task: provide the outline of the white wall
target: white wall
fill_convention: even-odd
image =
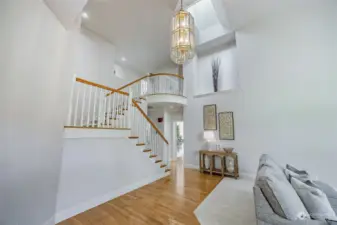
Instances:
[[[0,181],[1,196],[0,207],[0,224],[9,225],[29,225],[52,224],[56,205],[56,198],[62,153],[62,138],[64,121],[66,117],[72,78],[75,72],[86,79],[112,86],[119,87],[113,78],[114,60],[114,46],[90,35],[66,31],[56,17],[42,1],[34,0],[2,0],[0,4],[0,23],[2,30],[0,37],[1,52],[0,57],[1,122]]]
[[[0,56],[1,60],[0,73],[0,90],[7,94],[1,94],[1,116],[1,148],[0,152],[1,166],[1,199],[0,204],[1,213],[0,224],[7,225],[30,225],[53,224],[53,217],[55,210],[58,179],[61,161],[63,123],[66,113],[67,104],[64,104],[69,93],[71,76],[65,73],[65,54],[67,42],[66,31],[42,1],[30,0],[1,0],[0,5],[0,14],[1,28],[0,43],[1,47]]]
[[[215,92],[214,91],[212,73],[212,60],[218,58],[221,60],[220,71],[219,69],[218,91],[224,91],[234,89],[237,85],[238,68],[237,67],[237,52],[235,44],[231,41],[229,45],[224,46],[216,52],[210,54],[199,56],[197,64],[198,66],[197,74],[196,75],[197,77],[195,85],[195,95],[206,94]]]
[[[124,138],[120,139],[102,138],[87,138],[83,139],[64,139],[64,150],[59,187],[56,220],[57,222],[108,201],[118,196],[155,180],[164,175],[165,171],[156,164],[150,160],[148,154],[141,151],[141,147],[136,147],[136,142]]]
[[[140,77],[136,72],[126,66],[115,64],[115,60],[116,50],[115,46],[93,33],[83,28],[80,32],[76,31],[68,32],[68,37],[71,44],[69,46],[74,62],[72,65],[72,70],[78,77],[114,88],[118,88]]]
[[[143,76],[143,74],[138,73],[124,65],[115,64],[114,67],[115,72],[114,76],[118,78],[114,82],[114,88],[118,88],[131,82]]]
[[[148,115],[149,117],[154,123],[160,131],[164,132],[164,122],[159,123],[158,120],[158,118],[164,118],[164,109],[162,108],[157,109],[159,108],[155,109],[152,109],[148,111]]]
[[[200,98],[193,98],[193,89],[187,84],[188,98],[188,105],[185,109],[185,163],[198,165],[197,154],[203,143],[202,137],[203,129],[203,105],[210,104],[217,104],[218,112],[225,111],[234,111],[236,141],[222,141],[223,146],[232,146],[238,152],[241,172],[255,173],[259,156],[263,153],[268,153],[282,163],[290,163],[300,168],[307,168],[314,176],[318,176],[323,180],[329,181],[337,187],[337,178],[331,175],[337,170],[335,161],[337,154],[337,106],[336,93],[337,79],[336,75],[337,67],[337,44],[336,17],[337,3],[332,1],[322,1],[315,7],[298,7],[284,15],[275,15],[275,19],[266,19],[255,26],[250,26],[237,32],[237,37],[239,72],[239,88],[234,91]],[[188,83],[192,83],[198,70],[195,64],[191,62],[184,72]]]
[[[113,81],[118,80],[113,76],[115,57],[115,47],[111,44],[102,39],[89,31],[82,29],[80,32],[76,31],[68,32],[69,41],[71,42],[70,49],[74,63],[72,64],[73,68],[73,72],[79,77],[101,84],[109,86],[113,86],[115,82]]]
[[[87,3],[87,0],[65,1],[67,0],[44,0],[44,1],[51,10],[66,29],[70,29],[77,28],[81,23],[81,13],[83,9]]]
[[[182,111],[174,111],[170,109],[169,110],[169,106],[165,107],[164,106],[160,107],[157,106],[157,108],[149,110],[149,114],[148,114],[150,118],[155,124],[163,133],[163,134],[169,143],[168,147],[167,145],[167,149],[169,152],[169,159],[171,160],[175,160],[176,158],[176,147],[175,132],[175,128],[174,126],[175,122],[184,120],[183,119],[183,115]],[[162,118],[164,119],[162,123],[158,123],[158,118]]]

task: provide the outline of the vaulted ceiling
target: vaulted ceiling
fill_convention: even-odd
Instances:
[[[140,73],[146,73],[154,71],[159,67],[171,64],[169,56],[170,44],[170,31],[171,19],[176,6],[176,0],[144,0],[140,1],[122,0],[89,0],[84,10],[88,13],[90,19],[83,21],[83,26],[108,40],[117,47],[117,60],[124,57],[128,60],[122,63],[127,65]]]
[[[170,29],[172,16],[179,7],[178,0],[89,0],[84,10],[89,14],[89,19],[83,21],[81,25],[101,36],[116,46],[117,52],[116,58],[122,63],[126,65],[140,73],[157,72],[161,68],[167,68],[176,66],[170,61]],[[203,14],[202,18],[195,18],[199,30],[207,30],[207,27],[214,26],[214,24],[223,27],[224,33],[233,31],[240,29],[254,20],[284,9],[292,3],[292,0],[217,0],[184,0],[185,8],[190,5],[195,3],[199,6],[191,13],[198,17]],[[124,62],[120,61],[124,56],[128,60]]]

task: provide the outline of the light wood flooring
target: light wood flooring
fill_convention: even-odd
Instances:
[[[197,207],[214,188],[220,181],[222,177],[201,174],[196,170],[188,169],[184,169],[181,160],[174,165],[170,176],[167,177],[110,201],[58,224],[59,225],[195,225],[199,224],[193,212]]]

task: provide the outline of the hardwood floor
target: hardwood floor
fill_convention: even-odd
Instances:
[[[57,225],[194,225],[199,224],[193,212],[197,207],[214,188],[220,181],[222,177],[201,174],[196,170],[188,169],[184,169],[182,162],[177,162],[174,166],[170,176],[157,181],[99,206],[60,223]]]

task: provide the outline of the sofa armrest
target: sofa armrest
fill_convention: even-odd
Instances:
[[[258,221],[258,224],[262,224],[281,225],[327,225],[327,221],[309,220],[303,220],[291,221],[281,217],[275,213],[274,212],[265,198],[260,188],[256,186],[255,185],[253,189],[254,193],[254,199],[255,205],[256,217]]]

